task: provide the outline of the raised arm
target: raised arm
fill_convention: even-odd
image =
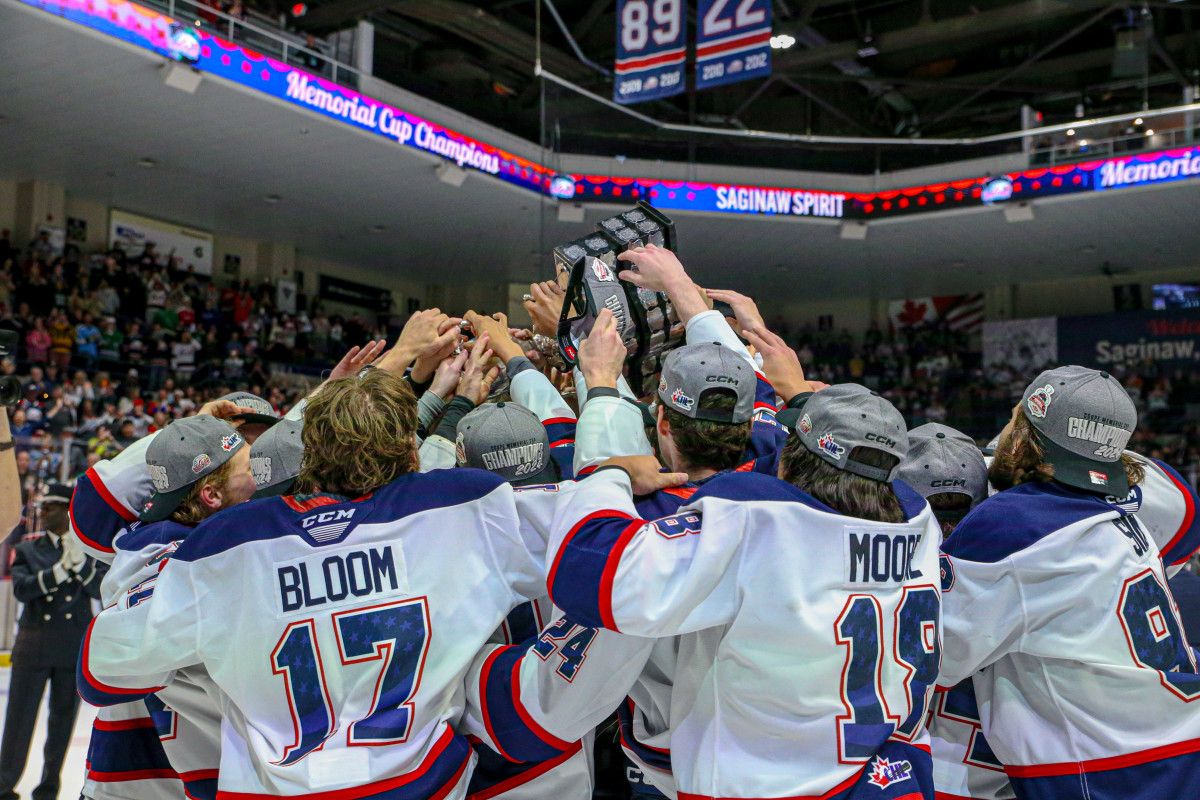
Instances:
[[[635,489],[639,494],[682,483],[686,475],[658,473],[657,462],[650,458],[614,459],[591,475],[561,490],[550,539],[547,584],[552,601],[577,623],[642,636],[669,636],[724,624],[732,619],[738,600],[736,567],[746,526],[743,504],[727,502],[713,506],[708,499],[675,515],[652,521],[638,519],[632,499]],[[705,506],[712,508],[706,519]]]

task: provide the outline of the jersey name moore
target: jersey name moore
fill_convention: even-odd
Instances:
[[[922,577],[922,571],[913,567],[912,562],[922,538],[920,534],[848,527],[843,529],[845,539],[844,550],[845,583],[856,586],[890,584],[896,584]]]

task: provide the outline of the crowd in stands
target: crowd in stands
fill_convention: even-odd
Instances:
[[[334,364],[351,344],[387,336],[374,319],[326,314],[300,294],[293,310],[279,307],[273,285],[252,286],[248,281],[220,287],[209,278],[179,269],[178,260],[157,252],[153,244],[133,259],[116,250],[94,259],[55,256],[44,237],[23,252],[12,249],[6,231],[0,231],[0,328],[16,332],[17,350],[0,363],[0,376],[18,376],[23,386],[22,400],[9,410],[24,493],[45,480],[71,480],[97,460],[112,456],[134,440],[196,410],[207,400],[233,390],[251,390],[284,411],[303,395],[323,369]]]
[[[24,491],[48,479],[71,480],[98,459],[111,457],[129,443],[229,391],[243,389],[263,396],[285,412],[348,347],[388,335],[382,324],[362,317],[329,315],[301,292],[293,308],[280,308],[273,284],[224,284],[179,268],[178,260],[151,245],[133,258],[117,250],[88,259],[56,256],[44,236],[22,252],[10,247],[7,231],[0,231],[0,328],[17,332],[18,350],[0,363],[0,376],[18,375],[24,388],[22,401],[9,411]],[[1029,376],[1041,368],[984,370],[977,347],[966,334],[937,326],[899,332],[873,325],[858,341],[849,332],[790,326],[778,318],[771,325],[794,345],[811,377],[829,383],[856,381],[884,394],[914,426],[936,420],[957,427],[984,444],[1003,427]],[[1200,375],[1182,369],[1165,375],[1151,363],[1116,372],[1138,403],[1142,422],[1132,445],[1140,452],[1177,464],[1193,482],[1200,471],[1200,409],[1188,406],[1200,397]],[[551,307],[541,313],[547,324],[558,312]]]
[[[848,332],[822,331],[810,326],[788,332],[787,322],[778,318],[773,324],[793,345],[810,376],[831,384],[849,381],[861,383],[885,395],[905,416],[911,426],[938,421],[961,430],[985,444],[1003,428],[1029,379],[1050,364],[1028,364],[1017,370],[1005,364],[984,369],[978,345],[966,334],[940,325],[892,332],[873,324],[858,343]],[[1166,371],[1150,359],[1133,367],[1114,367],[1112,373],[1123,383],[1139,408],[1139,427],[1130,445],[1131,449],[1178,466],[1194,484],[1200,476],[1200,372],[1180,368]]]

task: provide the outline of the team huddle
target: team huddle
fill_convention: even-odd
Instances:
[[[669,297],[686,335],[660,366],[653,405],[642,404],[623,375],[627,349],[607,309],[578,346],[574,408],[511,332],[503,315],[415,313],[389,350],[379,341],[350,351],[327,380],[283,418],[256,396],[235,392],[143,439],[79,479],[70,506],[71,529],[86,553],[110,565],[79,660],[79,693],[101,709],[92,733],[84,795],[89,800],[250,800],[261,796],[393,800],[593,797],[596,734],[614,715],[634,797],[875,800],[1200,798],[1200,677],[1166,581],[1200,546],[1196,492],[1170,467],[1124,449],[1138,421],[1131,398],[1110,374],[1068,365],[1035,376],[986,457],[969,437],[936,423],[911,430],[889,401],[858,385],[809,382],[797,357],[742,294],[698,288],[671,251],[651,245],[623,251],[621,279]]]

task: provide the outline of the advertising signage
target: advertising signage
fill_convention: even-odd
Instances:
[[[440,125],[224,39],[208,31],[181,24],[163,14],[124,0],[23,0],[28,4],[55,13],[210,73],[401,144],[451,161],[465,169],[482,172],[536,192],[548,192],[553,172],[536,163],[469,136]]]
[[[557,174],[552,169],[260,53],[126,0],[21,0],[26,3],[262,93],[410,148],[448,160],[466,170],[487,174],[524,189],[575,202],[627,202],[643,198],[665,210],[797,218],[866,221],[988,205],[1001,205],[1062,195],[1114,190],[1200,178],[1200,146],[1030,169],[1017,172],[863,193],[825,189],[727,184],[597,175]],[[666,18],[665,11],[677,8],[673,0],[654,5],[664,13],[647,19],[674,35],[674,17]]]

